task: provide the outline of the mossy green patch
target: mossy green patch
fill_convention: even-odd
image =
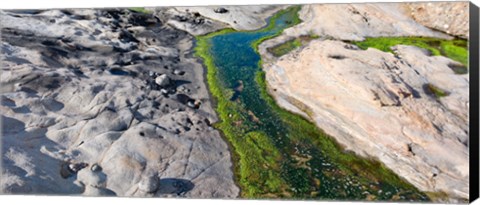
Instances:
[[[134,12],[146,14],[150,14],[153,12],[142,7],[132,7],[130,8],[129,9],[129,10]]]
[[[303,35],[293,39],[286,41],[282,43],[266,49],[269,52],[276,57],[279,57],[284,55],[295,49],[304,45],[310,41],[314,39],[319,38],[319,36],[315,35],[311,34],[313,35]]]
[[[463,64],[467,66],[468,66],[468,49],[466,45],[466,40],[453,40],[449,41],[442,41],[440,45],[441,45],[440,52],[441,50],[442,55],[462,63]]]
[[[419,47],[428,50],[432,55],[436,56],[441,55],[447,57],[451,59],[459,62],[468,67],[468,52],[467,41],[462,39],[458,39],[450,40],[435,38],[427,37],[375,37],[373,38],[367,38],[363,41],[357,41],[351,42],[363,49],[366,49],[370,47],[375,48],[387,52],[392,52],[391,47],[398,45],[410,45]],[[456,74],[462,74],[461,72]]]
[[[446,91],[432,84],[426,84],[425,86],[427,90],[425,91],[428,93],[430,93],[437,98],[439,98],[444,97],[449,95],[449,92]]]
[[[267,49],[270,53],[276,57],[279,57],[288,53],[296,48],[300,47],[302,44],[300,40],[298,39],[293,39],[283,43]]]

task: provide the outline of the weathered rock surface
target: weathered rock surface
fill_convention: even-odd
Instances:
[[[396,173],[423,191],[448,193],[451,197],[467,199],[469,191],[468,154],[468,135],[469,131],[468,112],[468,92],[469,86],[468,75],[456,75],[448,65],[456,62],[444,57],[426,55],[424,51],[412,46],[396,46],[395,51],[397,56],[374,49],[362,50],[347,49],[342,41],[312,41],[305,49],[288,54],[266,68],[266,77],[270,87],[277,91],[271,92],[282,106],[295,112],[299,112],[313,120],[316,124],[348,149],[363,156],[371,156],[377,158]],[[448,96],[438,99],[425,88],[429,83],[449,92]],[[305,113],[291,101],[303,103],[310,111]],[[340,59],[331,56],[343,56]]]
[[[387,53],[374,49],[362,50],[353,45],[340,41],[327,39],[352,40],[361,40],[365,37],[374,36],[428,36],[451,39],[451,36],[431,30],[416,22],[405,12],[399,10],[402,4],[344,4],[342,5],[309,5],[302,8],[300,16],[305,22],[286,30],[278,37],[264,42],[258,47],[263,59],[267,82],[270,92],[282,107],[307,117],[348,149],[360,155],[376,158],[399,175],[423,191],[447,193],[452,201],[468,199],[469,188],[468,149],[469,123],[468,119],[469,95],[469,75],[456,75],[451,68],[460,63],[441,56],[430,56],[426,51],[416,47],[399,45],[394,48],[395,54]],[[312,34],[318,35],[321,37],[277,59],[266,50],[268,48],[298,36]],[[428,85],[432,85],[447,92],[448,96],[438,98],[433,95]],[[304,103],[299,107],[298,102]]]
[[[188,12],[193,13],[197,13],[208,18],[221,22],[236,30],[253,30],[261,28],[267,24],[266,19],[272,15],[276,12],[287,6],[281,5],[254,5],[250,6],[226,6],[221,7],[229,12],[215,12],[220,8],[216,7],[180,7],[175,8],[180,11]]]
[[[428,3],[410,3],[405,6],[410,10],[410,14],[414,20],[427,27],[442,31],[446,33],[464,38],[469,38],[469,2],[437,2],[433,3],[432,2]]]
[[[321,36],[344,40],[351,40],[358,41],[362,40],[366,37],[391,36],[428,36],[444,38],[452,38],[449,36],[429,29],[416,22],[406,14],[403,4],[395,3],[377,3],[373,4],[317,4],[303,6],[298,16],[304,21],[297,26],[284,30],[285,35],[296,36],[314,34]]]
[[[203,77],[204,68],[192,55],[193,36],[170,26],[164,16],[156,16],[112,9],[108,10],[53,10],[29,12],[15,11],[0,11],[2,67],[0,81],[1,87],[2,155],[1,192],[19,194],[66,194],[134,196],[182,196],[198,198],[224,198],[237,197],[239,190],[234,183],[230,157],[227,145],[216,130],[209,125],[217,120],[212,108]],[[199,105],[191,108],[176,98],[181,94]],[[182,93],[177,91],[181,85]]]
[[[177,29],[185,31],[193,35],[202,35],[228,27],[228,25],[224,23],[211,19],[201,15],[197,12],[192,12],[187,9],[183,7],[170,7],[166,8],[152,8],[153,12],[162,19],[169,25]]]
[[[163,22],[177,29],[185,31],[193,35],[202,35],[227,28],[232,28],[236,30],[255,30],[267,25],[267,19],[275,13],[282,9],[288,7],[284,5],[255,5],[253,6],[225,6],[221,7],[215,6],[189,7],[158,7],[146,8],[146,10],[154,13]]]

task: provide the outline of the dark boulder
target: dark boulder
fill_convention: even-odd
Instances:
[[[226,13],[230,12],[226,9],[222,7],[218,7],[220,8],[215,8],[214,11],[215,13],[219,13],[224,14],[222,13]]]

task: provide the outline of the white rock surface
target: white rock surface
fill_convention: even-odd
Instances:
[[[300,19],[302,19],[302,23],[294,27],[285,30],[284,33],[289,36],[296,36],[314,34],[321,36],[330,37],[335,39],[360,41],[367,37],[390,36],[428,36],[444,38],[452,38],[447,35],[429,29],[416,22],[406,14],[406,10],[401,3],[377,3],[373,4],[315,4],[303,6],[299,14]]]
[[[159,16],[164,18],[166,23],[175,28],[181,30],[183,30],[193,35],[203,35],[215,31],[228,27],[228,25],[224,23],[206,17],[201,15],[195,15],[193,12],[185,11],[185,9],[176,7],[171,7],[167,8],[153,8],[152,10]]]
[[[182,11],[197,12],[203,16],[218,21],[225,23],[231,27],[236,30],[255,30],[267,25],[266,19],[271,16],[278,11],[286,7],[281,5],[252,5],[250,6],[223,6],[220,8],[224,8],[229,11],[225,13],[218,13],[214,10],[220,7],[216,6],[202,7],[177,7],[178,10]]]
[[[1,86],[2,154],[2,166],[0,189],[2,193],[26,194],[148,196],[180,196],[196,198],[232,198],[238,196],[239,190],[234,183],[231,158],[227,146],[218,132],[209,125],[217,120],[212,108],[204,81],[204,68],[191,54],[193,45],[193,36],[167,25],[165,20],[121,10],[107,10],[47,10],[35,14],[0,11],[2,67],[0,79]],[[188,108],[187,103],[178,99],[190,99],[202,102],[198,109]],[[158,87],[151,72],[170,80],[159,82],[163,88]],[[67,164],[77,165],[81,163],[88,165],[78,170],[72,170]],[[187,91],[176,94],[176,87],[182,85]],[[174,70],[184,71],[184,75],[173,75]]]
[[[255,30],[267,25],[266,19],[278,11],[286,7],[281,5],[256,5],[252,6],[223,6],[220,8],[225,8],[229,11],[225,13],[218,13],[214,11],[219,7],[217,6],[187,7],[153,8],[150,9],[161,16],[165,16],[168,24],[178,29],[186,31],[193,35],[202,35],[225,28],[232,28],[236,30]]]

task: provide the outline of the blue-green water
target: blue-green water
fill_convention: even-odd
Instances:
[[[272,36],[285,29],[293,25],[291,19],[293,18],[292,13],[288,13],[275,19],[275,25],[272,29],[262,30],[258,32],[235,32],[216,36],[211,39],[212,47],[210,51],[213,56],[218,56],[215,60],[215,65],[218,69],[219,76],[226,87],[230,88],[234,88],[239,81],[243,81],[244,89],[239,95],[238,101],[255,114],[263,123],[257,128],[270,134],[270,136],[278,136],[273,139],[280,143],[288,143],[288,138],[278,137],[279,133],[285,133],[284,126],[281,126],[282,123],[278,116],[276,116],[264,99],[259,96],[259,88],[255,81],[255,76],[257,72],[261,70],[258,66],[258,62],[260,61],[260,57],[251,45],[255,41],[262,38]]]
[[[380,163],[360,158],[350,153],[346,153],[327,136],[310,122],[275,105],[271,97],[267,95],[265,85],[258,78],[261,68],[259,67],[260,57],[252,46],[257,40],[277,36],[283,29],[293,26],[296,22],[298,9],[292,9],[275,16],[267,27],[257,31],[243,32],[229,32],[213,36],[208,39],[209,50],[209,57],[213,59],[214,67],[208,69],[215,69],[216,73],[215,77],[216,85],[209,86],[219,86],[221,91],[231,91],[231,97],[224,94],[215,96],[220,104],[228,104],[231,112],[227,115],[220,114],[222,122],[232,122],[232,113],[240,115],[239,120],[221,128],[227,134],[227,138],[233,146],[237,157],[260,157],[243,153],[235,148],[242,144],[251,145],[248,136],[252,133],[261,133],[262,140],[257,139],[258,145],[254,143],[252,149],[265,149],[261,157],[267,159],[260,162],[268,163],[258,176],[239,171],[246,164],[237,163],[236,170],[240,187],[249,191],[242,196],[257,198],[275,197],[358,200],[362,199],[379,200],[427,200],[426,196],[418,191],[410,185],[401,180],[389,170],[384,168]],[[277,190],[268,180],[277,179],[275,185],[283,188]],[[243,89],[238,89],[239,82],[243,83]],[[270,168],[274,172],[267,172]],[[280,153],[277,158],[275,153]]]

